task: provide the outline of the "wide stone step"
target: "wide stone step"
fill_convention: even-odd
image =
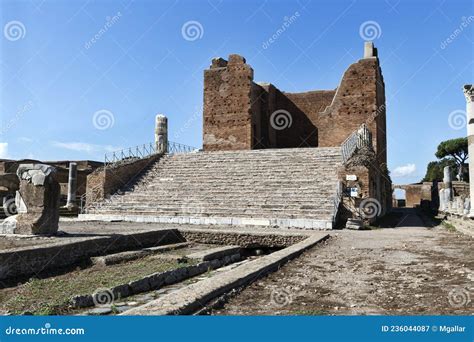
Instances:
[[[332,218],[324,219],[314,219],[298,218],[294,219],[282,218],[261,218],[239,217],[207,217],[185,216],[165,216],[143,215],[131,215],[120,213],[122,214],[80,214],[78,220],[84,221],[117,221],[140,222],[161,223],[184,224],[211,225],[229,225],[238,226],[242,225],[282,227],[310,229],[331,229],[333,226]]]
[[[288,201],[295,202],[301,202],[314,203],[327,198],[331,195],[334,195],[334,191],[310,192],[302,192],[298,194],[290,194],[286,193],[278,194],[276,193],[270,196],[263,194],[257,194],[249,192],[230,193],[223,190],[221,191],[212,191],[200,193],[178,193],[162,191],[156,192],[150,192],[137,194],[132,192],[121,196],[116,196],[112,198],[113,202],[127,201],[132,202],[163,201],[167,202],[175,200],[180,201],[185,201],[192,200],[201,201],[203,200],[212,202],[229,201],[235,202],[236,201],[261,203],[268,202],[277,202],[288,203]]]
[[[243,218],[247,217],[252,218],[275,218],[298,219],[308,219],[329,220],[332,218],[331,213],[325,213],[313,214],[307,213],[303,214],[298,212],[292,213],[281,212],[277,213],[259,212],[234,212],[230,211],[224,212],[218,212],[220,211],[202,213],[186,212],[151,211],[142,210],[130,211],[123,211],[106,209],[99,212],[89,211],[86,213],[91,214],[97,213],[100,214],[110,214],[114,215],[118,214],[140,216],[154,216],[158,217],[161,216],[168,217],[166,216],[175,217],[183,216],[190,217],[238,217]]]
[[[262,205],[251,205],[251,203],[244,205],[240,203],[227,203],[222,206],[218,206],[206,203],[190,203],[185,202],[172,205],[156,205],[148,204],[126,203],[116,203],[112,205],[105,205],[101,207],[115,210],[141,210],[174,211],[203,211],[201,212],[210,211],[237,211],[241,210],[246,211],[250,211],[254,210],[259,211],[267,211],[271,212],[284,211],[317,212],[329,210],[333,210],[332,201],[321,205],[302,205],[294,204],[285,206],[281,204],[279,205],[268,204]]]
[[[129,202],[132,203],[155,203],[155,204],[179,202],[190,202],[194,201],[198,202],[219,203],[225,205],[228,203],[245,203],[266,204],[273,203],[277,204],[300,203],[306,204],[313,203],[322,203],[333,199],[335,195],[332,191],[331,193],[327,193],[308,195],[303,194],[299,197],[291,198],[287,196],[275,196],[272,198],[264,195],[260,195],[251,197],[220,193],[182,194],[164,195],[151,193],[147,196],[142,194],[138,195],[131,195],[115,196],[104,202],[115,203]]]

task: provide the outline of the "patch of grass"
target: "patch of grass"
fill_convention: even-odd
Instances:
[[[15,288],[11,288],[0,290],[0,298],[3,299],[0,305],[1,309],[9,311],[14,314],[28,313],[38,315],[64,314],[71,310],[69,307],[69,301],[74,295],[85,294],[92,294],[99,288],[107,288],[127,283],[153,273],[175,269],[190,265],[171,261],[162,261],[149,257],[121,264],[113,265],[105,267],[95,266],[87,269],[79,270],[62,275],[48,278],[40,279],[32,278],[27,282]]]
[[[444,227],[449,231],[456,231],[456,229],[454,225],[446,221],[442,221],[441,223],[443,227]]]

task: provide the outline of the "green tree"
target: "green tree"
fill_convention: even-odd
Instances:
[[[454,160],[456,164],[458,172],[457,174],[460,181],[464,180],[464,176],[465,162],[468,158],[468,143],[467,138],[458,138],[444,141],[439,144],[435,156],[440,159],[445,158],[450,158]]]
[[[451,172],[453,179],[456,175],[456,168],[457,166],[455,162],[452,158],[444,158],[444,159],[433,161],[428,164],[426,173],[422,181],[423,182],[442,181],[444,176],[444,166],[451,166]]]

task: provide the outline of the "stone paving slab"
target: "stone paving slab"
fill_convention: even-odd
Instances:
[[[247,263],[227,272],[215,276],[190,285],[178,291],[169,294],[136,308],[124,312],[119,315],[165,315],[190,314],[202,308],[211,300],[226,293],[233,289],[247,285],[262,276],[268,273],[276,270],[279,266],[295,257],[328,237],[328,234],[321,233],[319,234],[313,234],[304,240],[298,243],[273,253]]]

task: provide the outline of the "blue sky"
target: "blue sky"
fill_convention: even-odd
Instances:
[[[243,55],[255,70],[255,81],[271,82],[282,90],[291,92],[335,88],[349,65],[362,57],[364,39],[360,29],[370,24],[375,30],[374,42],[377,47],[386,85],[388,150],[389,166],[395,184],[420,181],[439,141],[466,135],[462,114],[466,107],[461,86],[474,81],[474,4],[468,0],[436,1],[397,0],[363,1],[259,1],[239,0],[147,1],[139,0],[93,1],[58,0],[28,1],[11,1],[1,0],[0,20],[3,34],[0,38],[0,111],[1,115],[0,158],[71,159],[103,159],[104,152],[153,141],[154,115],[164,112],[169,118],[170,140],[200,147],[202,139],[202,94],[203,70],[209,66],[212,57],[237,53]],[[271,44],[267,41],[293,16],[291,23]],[[191,24],[189,32],[182,29]]]

